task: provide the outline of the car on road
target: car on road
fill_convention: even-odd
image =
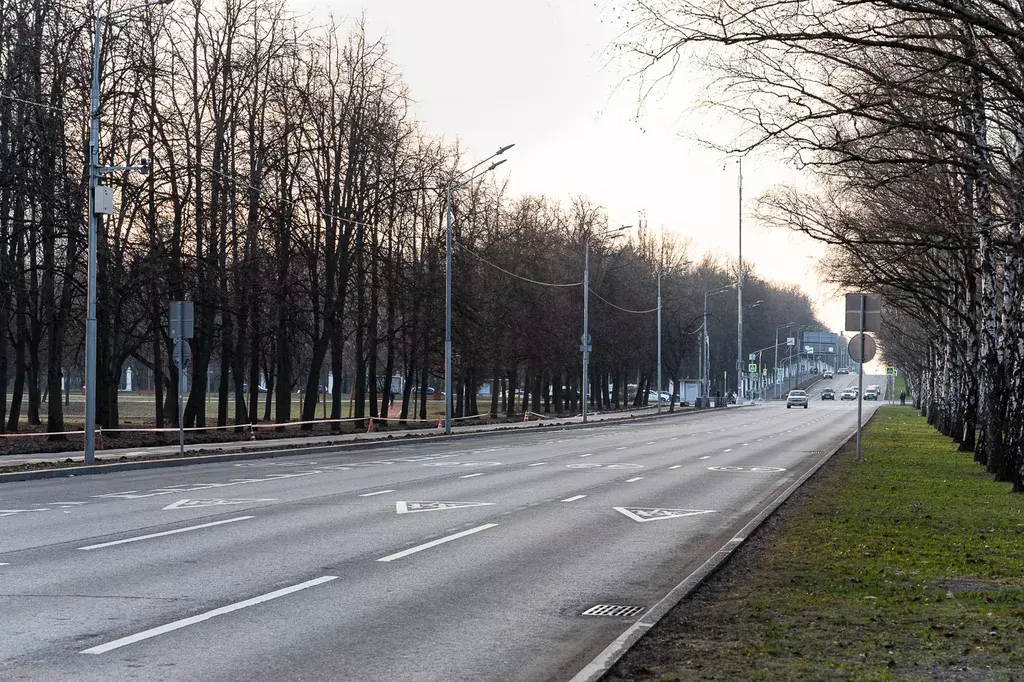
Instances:
[[[848,388],[843,390],[840,397],[840,400],[856,400],[857,396],[857,390],[854,388]]]
[[[870,387],[864,391],[864,400],[871,400],[873,401],[877,399],[878,395],[877,391],[872,387]]]
[[[833,379],[834,375],[833,371],[829,370],[826,370],[823,374],[823,379]]]
[[[839,374],[850,374],[850,370],[851,369],[843,367],[845,368],[840,368],[838,371]]]
[[[809,404],[808,397],[805,390],[794,389],[788,392],[786,406],[788,409],[794,406],[808,408]]]
[[[820,396],[821,400],[835,400],[835,393],[834,389],[830,387],[826,387],[821,390],[821,394]]]

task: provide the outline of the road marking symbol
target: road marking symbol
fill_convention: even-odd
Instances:
[[[229,519],[223,520],[177,529],[119,540],[76,548],[80,550],[86,551],[124,544],[182,533],[186,532],[256,518],[253,516],[242,516]]]
[[[544,465],[547,463],[545,462],[541,462],[537,463],[533,463],[527,466],[534,467]]]
[[[672,465],[674,466],[670,466],[669,469],[677,469],[681,467],[683,465]]]
[[[251,606],[275,599],[337,579],[337,576],[327,575],[249,599],[222,607],[132,635],[81,651],[82,654],[100,654],[186,627],[206,620]]]
[[[713,471],[734,472],[768,473],[777,473],[787,471],[784,468],[765,466],[743,467],[739,466],[715,466],[707,468]]]
[[[396,513],[401,514],[405,514],[464,508],[483,506],[492,506],[496,503],[476,502],[426,501],[396,501]]]
[[[459,476],[460,479],[466,479],[484,475],[481,473],[472,473],[474,474],[462,475],[464,476]]]
[[[586,454],[581,454],[580,457],[582,458],[589,457],[593,456],[594,453],[588,453]]]
[[[0,509],[0,517],[11,516],[16,515],[20,513],[33,512],[40,512],[49,511],[49,508],[41,508],[37,509]]]
[[[716,513],[715,510],[669,509],[663,508],[641,508],[613,507],[613,509],[634,520],[641,523],[645,522],[675,518],[680,518],[700,515],[712,513]]]
[[[254,503],[276,501],[276,498],[235,498],[233,499],[205,499],[199,500],[183,499],[173,503],[163,508],[163,510],[188,509]]]
[[[454,540],[486,530],[497,526],[499,524],[493,523],[489,523],[441,538],[377,559],[378,562],[389,562]]]
[[[622,446],[615,449],[622,451],[627,449],[627,446]]]
[[[360,494],[359,497],[367,497],[394,492],[394,489],[390,489],[386,490],[382,490],[368,493]]]
[[[703,460],[705,460],[710,458],[710,456],[702,456],[698,459]]]
[[[625,480],[627,481],[625,482],[633,482],[638,481],[643,479],[645,477],[639,476]]]
[[[432,462],[423,464],[422,466],[441,467],[471,467],[494,466],[500,466],[501,462],[485,461],[479,461],[475,462],[469,461],[458,462],[450,461],[443,461],[441,462]]]
[[[562,500],[562,502],[566,502],[566,503],[575,501],[586,497],[588,496],[584,494],[580,494],[580,495],[573,496]]]

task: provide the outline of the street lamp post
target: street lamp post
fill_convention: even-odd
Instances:
[[[657,278],[657,364],[657,381],[658,385],[657,392],[658,399],[657,404],[657,412],[660,413],[662,408],[662,331],[661,327],[662,311],[661,282],[661,271],[659,267]]]
[[[150,7],[169,4],[172,0],[152,0],[144,3],[123,8],[95,16],[94,25],[90,106],[90,131],[88,156],[86,160],[89,178],[88,210],[89,214],[88,241],[86,358],[86,389],[84,455],[86,464],[93,464],[95,455],[97,332],[96,302],[98,214],[106,214],[111,211],[108,196],[98,205],[97,198],[100,177],[111,172],[137,170],[147,174],[150,170],[150,161],[144,158],[138,166],[102,167],[99,163],[100,95],[100,65],[104,22],[116,15]]]
[[[704,296],[703,331],[703,342],[702,349],[703,367],[702,386],[705,399],[709,398],[710,394],[709,344],[708,323],[708,300],[709,296],[732,289],[734,285],[728,285],[707,291]]]
[[[504,159],[495,162],[482,171],[461,182],[455,182],[461,177],[466,175],[512,148],[515,144],[510,144],[498,149],[495,153],[466,170],[456,174],[448,184],[446,192],[446,278],[445,303],[445,434],[452,434],[453,395],[452,390],[452,291],[453,263],[452,259],[453,219],[452,194],[481,176],[493,170],[503,163]]]
[[[780,397],[780,386],[777,374],[778,361],[779,331],[790,326],[794,323],[792,322],[777,326],[775,336],[775,361],[773,367],[773,382],[775,385],[776,400]]]
[[[737,283],[737,306],[738,310],[737,329],[737,405],[743,405],[743,350],[742,346],[743,340],[743,301],[742,297],[743,279],[742,232],[743,188],[742,163],[742,156],[738,161],[739,166],[738,177],[738,261],[739,265]]]
[[[592,347],[589,332],[589,250],[591,238],[589,235],[585,241],[585,260],[583,288],[584,292],[584,309],[583,332],[581,339],[582,362],[583,360],[581,393],[582,409],[582,422],[587,424],[588,413],[589,367],[590,354]],[[632,225],[625,225],[616,229],[603,232],[598,236],[620,236],[616,233],[632,228]]]

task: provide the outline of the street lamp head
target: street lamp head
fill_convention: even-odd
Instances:
[[[496,152],[495,156],[501,155],[516,145],[513,143],[502,147]],[[172,0],[165,0],[166,2],[170,2]]]
[[[493,171],[493,170],[507,161],[507,159],[502,159],[495,162],[488,167],[487,172]]]

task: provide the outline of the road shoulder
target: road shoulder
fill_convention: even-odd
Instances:
[[[1018,644],[1024,632],[1024,584],[1019,571],[1024,551],[1019,539],[1024,517],[1021,498],[1010,494],[1006,484],[993,483],[987,474],[909,409],[882,408],[864,436],[868,464],[856,465],[849,445],[835,455],[735,552],[729,562],[671,611],[621,659],[604,680],[623,681],[714,679],[1019,679],[1024,662]]]

